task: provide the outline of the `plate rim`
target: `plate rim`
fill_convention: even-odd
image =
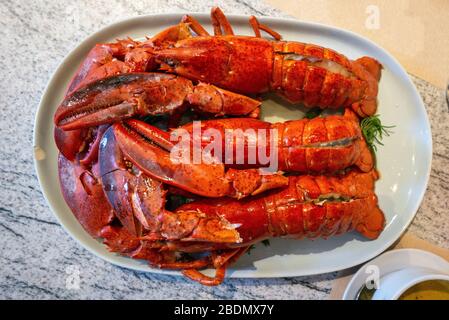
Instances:
[[[356,266],[373,259],[390,247],[405,231],[413,220],[422,202],[428,186],[432,166],[433,152],[433,140],[429,118],[422,98],[407,72],[392,54],[371,40],[354,32],[326,24],[289,18],[282,18],[262,16],[257,18],[263,22],[293,24],[300,25],[314,29],[326,30],[361,41],[376,49],[391,60],[398,69],[401,77],[412,88],[413,99],[420,105],[429,139],[428,153],[426,157],[427,172],[425,174],[425,182],[422,186],[412,214],[397,234],[369,254],[357,259],[352,259],[350,263],[341,262],[338,267],[329,267],[321,266],[314,271],[304,272],[267,272],[258,271],[253,275],[234,275],[240,270],[230,267],[228,277],[233,278],[271,278],[305,276],[321,274],[342,270]],[[180,19],[185,13],[165,13],[138,15],[118,20],[103,27],[92,33],[74,46],[64,57],[51,75],[42,94],[35,116],[33,131],[33,153],[39,144],[39,129],[42,125],[41,119],[44,115],[44,103],[50,95],[49,89],[63,71],[66,62],[74,57],[78,48],[105,33],[109,29],[113,29],[136,20],[156,18],[171,19]],[[155,268],[145,269],[140,268],[136,265],[125,263],[121,261],[113,260],[111,256],[99,252],[88,243],[76,236],[62,220],[55,207],[49,199],[48,191],[44,186],[45,175],[41,166],[41,161],[37,159],[35,152],[33,156],[34,166],[42,193],[44,198],[58,222],[71,237],[86,250],[98,257],[117,266],[142,272],[149,272],[170,275],[181,275],[180,271],[163,270]],[[248,19],[249,15],[235,14],[226,15],[230,21]],[[197,12],[189,12],[188,14],[200,19],[208,18],[210,14]]]

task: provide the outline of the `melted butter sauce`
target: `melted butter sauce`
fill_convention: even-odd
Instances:
[[[417,284],[411,287],[404,292],[397,300],[449,300],[449,281],[441,280],[429,280]],[[369,289],[364,285],[359,292],[357,299],[360,300],[371,300],[376,290],[377,289]]]
[[[413,286],[404,292],[399,298],[399,300],[449,300],[449,281],[439,280],[429,280],[417,284]]]

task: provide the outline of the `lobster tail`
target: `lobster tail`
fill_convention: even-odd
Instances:
[[[345,175],[329,176],[290,176],[288,187],[277,190],[273,190],[267,195],[237,201],[232,199],[208,200],[196,201],[182,206],[178,210],[185,211],[197,211],[205,213],[209,216],[219,216],[224,218],[232,225],[237,226],[237,230],[242,238],[240,246],[272,237],[314,238],[319,237],[326,238],[330,236],[356,230],[368,238],[373,239],[379,235],[384,226],[384,216],[377,203],[377,198],[374,193],[374,183],[378,176],[376,171],[361,173],[357,171],[351,171]]]
[[[352,70],[356,76],[363,80],[366,85],[362,98],[351,105],[351,107],[361,118],[374,115],[377,110],[377,105],[378,83],[380,77],[382,66],[378,61],[372,58],[368,57],[363,57],[352,62]]]
[[[363,218],[355,227],[357,231],[365,237],[372,240],[378,238],[378,237],[384,228],[385,222],[385,217],[383,213],[377,204],[377,197],[374,195],[366,201],[370,204],[366,209],[367,209],[363,216]]]
[[[361,171],[365,172],[369,172],[374,168],[374,164],[375,160],[372,151],[369,147],[362,133],[358,123],[358,117],[350,108],[345,109],[344,117],[348,118],[353,120],[356,125],[357,130],[359,134],[357,141],[359,150],[358,156],[355,162],[355,164]]]
[[[245,94],[258,94],[270,91],[275,92],[292,103],[300,103],[308,107],[332,108],[351,107],[361,117],[373,115],[377,108],[377,86],[382,66],[373,58],[365,57],[352,61],[345,56],[331,49],[312,44],[289,41],[280,41],[281,36],[267,26],[259,23],[255,17],[250,17],[250,24],[257,36],[253,37],[234,35],[231,27],[221,10],[214,8],[211,13],[214,29],[214,35],[209,35],[191,16],[186,19],[198,31],[198,36],[179,37],[177,42],[170,36],[166,36],[166,43],[173,44],[169,47],[162,45],[155,49],[153,53],[162,70],[184,76],[188,78],[216,85],[222,88]],[[260,30],[267,31],[275,40],[261,38]],[[156,42],[162,42],[159,35]]]
[[[376,59],[369,57],[365,56],[356,60],[355,62],[361,64],[373,77],[376,81],[379,81],[381,77],[381,71],[383,67],[382,66]]]

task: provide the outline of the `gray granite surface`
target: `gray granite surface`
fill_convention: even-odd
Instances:
[[[159,275],[132,271],[116,267],[92,255],[74,241],[57,222],[41,194],[33,165],[32,140],[34,117],[40,98],[51,75],[66,54],[88,35],[113,21],[138,14],[171,12],[208,11],[211,5],[219,5],[228,13],[289,16],[255,0],[216,1],[212,2],[196,0],[182,1],[121,1],[117,0],[99,1],[31,1],[0,1],[0,36],[1,40],[0,61],[1,66],[0,101],[2,112],[0,119],[0,188],[0,298],[27,299],[105,299],[179,299],[239,298],[244,299],[266,298],[279,299],[325,299],[329,293],[336,273],[307,277],[256,280],[230,279],[217,288],[204,287],[180,277]],[[449,187],[449,143],[447,137],[449,130],[449,114],[444,101],[443,92],[422,80],[414,79],[423,97],[431,120],[434,142],[434,156],[432,173],[428,190],[423,203],[410,229],[419,236],[445,247],[449,247],[449,214],[447,198]],[[73,266],[80,271],[80,286],[73,285]]]

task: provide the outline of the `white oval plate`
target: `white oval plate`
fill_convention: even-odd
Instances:
[[[324,240],[300,240],[273,239],[269,247],[259,244],[249,255],[245,255],[229,271],[228,275],[232,277],[286,277],[317,274],[339,270],[363,263],[384,251],[400,236],[412,220],[422,200],[430,173],[432,149],[430,126],[423,103],[415,87],[402,67],[389,53],[368,40],[350,32],[323,25],[276,18],[261,18],[262,22],[267,24],[283,35],[284,39],[313,43],[335,49],[353,59],[366,55],[377,58],[384,66],[379,91],[379,113],[384,124],[395,125],[394,134],[384,139],[385,145],[378,150],[378,167],[382,176],[376,185],[380,206],[385,213],[388,225],[376,241],[368,241],[354,232]],[[53,138],[53,115],[75,70],[95,43],[109,42],[124,37],[142,38],[146,35],[153,35],[167,27],[176,24],[181,18],[182,14],[141,15],[113,24],[93,34],[73,50],[63,61],[54,74],[45,91],[36,116],[34,132],[35,164],[38,176],[44,195],[57,218],[70,235],[90,251],[102,258],[117,265],[133,269],[160,273],[179,274],[175,271],[167,271],[150,268],[144,261],[133,260],[108,252],[102,244],[88,235],[79,224],[64,201],[59,187],[57,171],[57,150]],[[264,101],[263,113],[266,120],[270,121],[302,118],[303,112],[276,99]],[[237,34],[252,34],[247,17],[230,15],[229,18]],[[211,30],[209,16],[205,14],[193,14],[197,19]]]

